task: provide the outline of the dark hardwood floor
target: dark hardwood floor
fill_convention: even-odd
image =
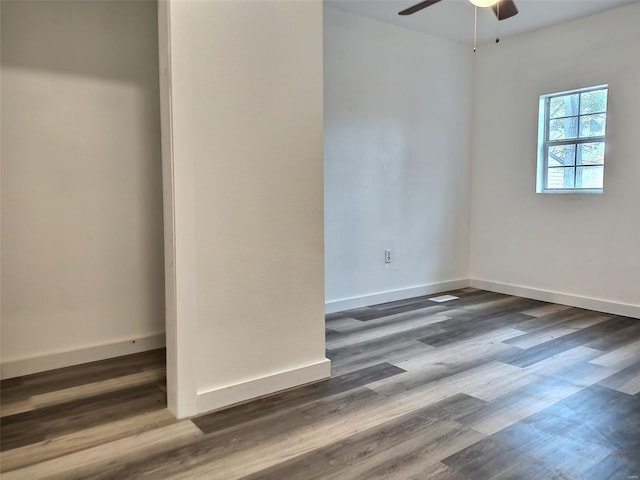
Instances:
[[[1,387],[0,467],[3,480],[52,478],[131,479],[252,479],[256,480],[373,479],[427,480],[544,479],[627,480],[640,477],[640,320],[470,289],[448,292],[458,299],[438,302],[422,297],[327,315],[327,356],[333,360],[333,378],[189,420],[176,421],[165,408],[163,350],[2,381]]]

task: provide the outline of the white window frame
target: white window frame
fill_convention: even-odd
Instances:
[[[539,105],[538,140],[537,172],[536,181],[536,192],[543,194],[604,194],[604,179],[602,188],[574,188],[552,189],[546,188],[548,171],[548,151],[550,146],[563,145],[575,145],[577,149],[580,144],[601,142],[605,143],[605,158],[606,156],[606,131],[607,121],[603,135],[580,138],[576,138],[559,140],[549,140],[548,135],[550,118],[550,102],[553,98],[571,95],[586,93],[599,90],[607,90],[607,109],[603,112],[594,112],[597,113],[604,113],[608,121],[608,84],[543,95],[540,96]],[[580,115],[580,111],[578,106],[578,119]],[[603,161],[603,171],[605,162],[607,161]]]

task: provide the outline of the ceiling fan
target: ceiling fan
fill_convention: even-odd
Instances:
[[[500,20],[504,20],[516,15],[518,10],[513,0],[468,0],[477,7],[491,7],[499,21]],[[442,0],[425,0],[400,12],[399,15],[410,15],[441,1]]]

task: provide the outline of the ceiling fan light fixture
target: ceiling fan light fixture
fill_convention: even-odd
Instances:
[[[491,8],[499,21],[510,18],[518,14],[518,9],[515,4],[514,0],[469,0],[475,7],[491,7]],[[399,12],[399,15],[411,15],[433,5],[441,2],[443,0],[423,0],[418,3]]]
[[[499,2],[497,1],[499,0],[469,0],[472,4],[478,7],[489,7],[494,5]]]

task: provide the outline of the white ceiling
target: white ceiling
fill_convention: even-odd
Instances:
[[[410,16],[399,16],[398,11],[420,2],[420,0],[325,0],[326,4],[348,12],[401,26],[413,30],[469,44],[473,43],[474,6],[467,0],[444,0]],[[490,8],[478,8],[478,44],[494,41],[499,28],[500,39],[570,20],[627,4],[636,2],[640,0],[515,0],[520,14],[499,23]]]

